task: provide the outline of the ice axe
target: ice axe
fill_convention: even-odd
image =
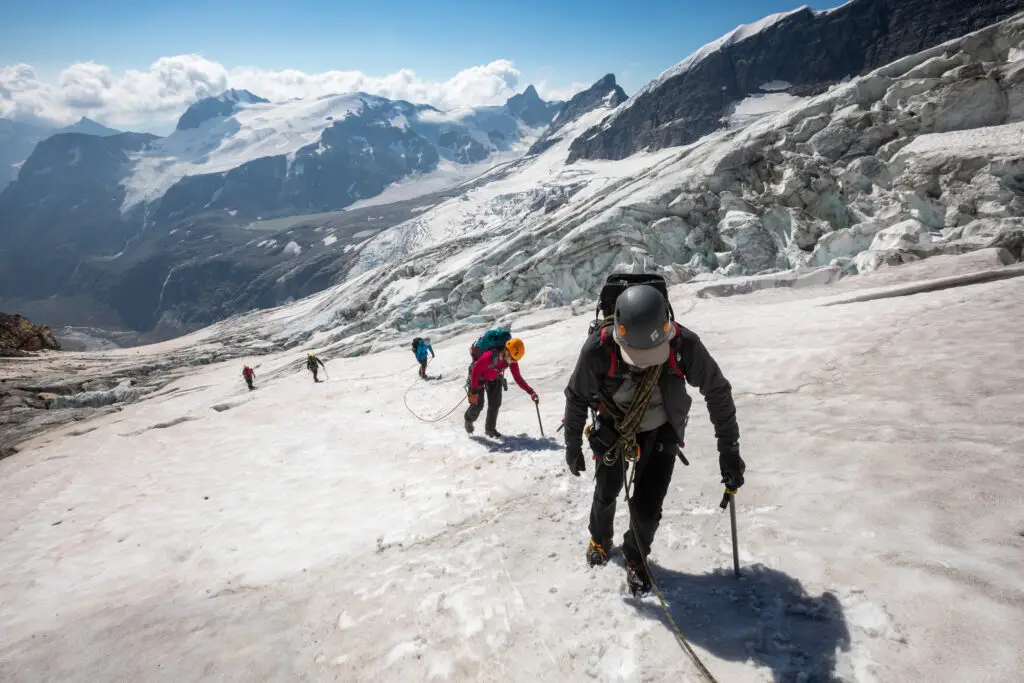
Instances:
[[[736,489],[730,489],[726,487],[720,506],[723,510],[728,506],[730,513],[733,560],[735,577],[740,578],[739,562],[738,555],[737,527],[735,505],[735,499]]]
[[[537,412],[538,422],[542,438],[546,438],[544,432],[540,414],[539,409],[539,403],[535,403],[535,407]]]

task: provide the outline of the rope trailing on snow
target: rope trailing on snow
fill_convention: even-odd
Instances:
[[[468,399],[464,395],[461,400],[451,409],[439,417],[435,418],[424,418],[417,414],[408,404],[408,396],[412,389],[421,380],[417,380],[410,385],[403,396],[403,402],[408,412],[419,421],[426,423],[434,423],[439,422],[452,414]]]
[[[623,469],[625,498],[629,512],[629,524],[635,539],[639,542],[640,537],[635,526],[631,490],[641,450],[635,438],[654,390],[659,381],[663,364],[645,369],[642,373],[630,407],[625,411],[618,407],[611,396],[604,391],[599,396],[604,408],[612,416],[619,438],[601,459],[608,467],[620,462]],[[699,670],[708,683],[718,683],[690,645],[673,617],[660,589],[654,579],[646,557],[641,549],[644,568],[679,645]]]
[[[714,675],[710,672],[689,643],[674,619],[660,589],[654,579],[647,559],[641,548],[640,552],[645,570],[666,617],[682,650],[692,661],[708,683],[718,683]],[[630,493],[636,469],[636,464],[634,460],[632,468],[628,469],[629,475],[624,486],[629,515],[629,523],[633,534],[638,543],[640,538],[634,525],[633,518],[633,507]],[[628,464],[625,458],[622,462],[624,476],[627,472]]]

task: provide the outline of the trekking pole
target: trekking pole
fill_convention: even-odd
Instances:
[[[740,578],[738,551],[737,529],[735,505],[735,489],[731,490],[726,488],[720,507],[724,510],[728,506],[730,511],[730,515],[734,572],[736,578]]]
[[[539,411],[539,404],[535,403],[535,407],[537,412],[538,422],[542,438],[546,438],[544,432],[542,424],[541,417]]]

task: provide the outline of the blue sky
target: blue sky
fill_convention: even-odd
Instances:
[[[443,109],[499,103],[531,82],[549,99],[566,98],[610,71],[629,94],[697,48],[738,26],[772,13],[796,9],[786,0],[634,0],[521,0],[517,3],[392,0],[354,3],[313,0],[232,0],[207,4],[196,0],[127,1],[39,0],[0,0],[0,116],[63,125],[85,116],[122,129],[168,132],[188,104],[231,87],[246,88],[273,101],[357,90],[433,105]],[[821,10],[842,3],[830,0],[810,5]]]
[[[449,1],[377,0],[368,3],[273,0],[255,0],[208,3],[195,0],[129,1],[5,0],[0,15],[0,65],[27,62],[44,75],[55,74],[74,61],[96,61],[117,70],[144,69],[158,57],[195,52],[229,67],[244,66],[312,72],[339,69],[381,75],[409,67],[423,78],[442,80],[467,67],[502,59],[512,60],[527,80],[545,79],[553,86],[592,80],[612,71],[630,92],[706,42],[740,24],[798,6],[785,0],[653,0],[626,2],[619,0],[522,0],[514,3]],[[834,6],[837,2],[811,3],[818,9]]]

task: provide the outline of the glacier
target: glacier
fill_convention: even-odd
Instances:
[[[611,270],[659,272],[675,283],[734,277],[762,277],[769,287],[780,278],[826,268],[842,277],[930,257],[988,247],[1007,249],[1009,260],[1019,259],[1024,241],[1020,149],[1024,110],[1012,105],[1024,90],[1021,62],[1024,22],[1020,16],[899,61],[742,126],[722,129],[688,146],[638,154],[620,161],[564,161],[570,142],[608,115],[609,108],[598,107],[568,125],[564,135],[546,150],[486,173],[463,193],[430,208],[362,245],[347,282],[310,299],[316,312],[294,332],[296,338],[319,332],[357,354],[386,348],[396,333],[439,327],[454,331],[469,325],[500,323],[505,315],[554,302],[591,302],[604,276]],[[385,289],[415,278],[416,292],[397,301],[381,295]]]

